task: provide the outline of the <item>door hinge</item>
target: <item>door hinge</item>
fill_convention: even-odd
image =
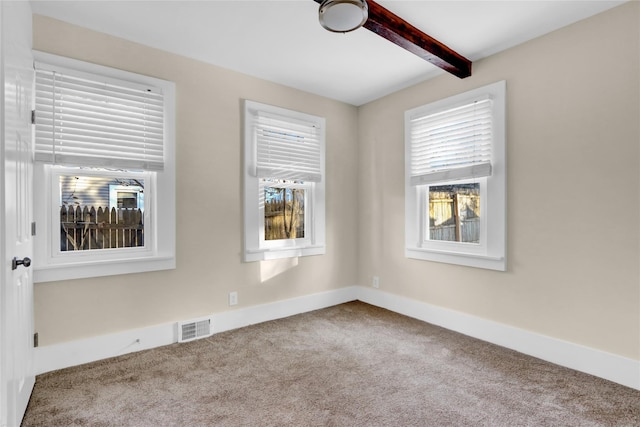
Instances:
[[[32,222],[31,225],[31,236],[36,236],[36,222]]]
[[[38,347],[38,342],[39,336],[38,338],[38,333],[36,333],[38,332],[34,333],[34,347]]]
[[[34,124],[35,124],[36,112],[35,110],[32,110],[31,115],[31,123]]]

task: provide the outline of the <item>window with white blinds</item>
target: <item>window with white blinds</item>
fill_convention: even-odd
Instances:
[[[410,143],[410,165],[411,185],[417,185],[454,180],[478,178],[491,175],[492,145],[492,99],[484,98],[433,113],[418,111],[408,118],[408,128]]]
[[[35,61],[35,108],[34,214],[38,229],[34,246],[34,282],[45,282],[171,269],[175,268],[176,217],[175,128],[175,83],[153,77],[33,50]],[[119,194],[111,193],[117,187]],[[109,211],[108,220],[103,215]]]
[[[506,81],[500,81],[405,111],[405,255],[409,258],[504,271],[506,267],[506,195]]]
[[[243,258],[244,262],[325,254],[325,118],[257,102],[244,100],[244,115],[243,161],[244,213]]]
[[[255,173],[258,178],[272,178],[296,181],[303,181],[318,182],[322,180],[321,131],[319,124],[263,112],[254,112],[253,131],[255,136],[256,154]]]
[[[164,97],[160,88],[148,87],[128,82],[36,62],[36,97],[35,160],[40,162],[69,166],[101,167],[118,169],[160,171],[164,169]]]

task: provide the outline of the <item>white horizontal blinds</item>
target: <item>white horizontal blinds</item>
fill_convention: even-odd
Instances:
[[[37,67],[36,72],[36,160],[49,163],[76,166],[104,167],[120,169],[161,171],[164,166],[163,142],[164,136],[164,103],[163,96],[158,89],[138,87],[134,84],[105,79],[100,76]]]
[[[411,185],[417,185],[463,179],[471,179],[491,175],[492,143],[492,99],[485,98],[479,100],[432,114],[420,115],[410,118],[409,124],[411,143]]]
[[[322,180],[321,151],[321,132],[319,124],[257,111],[254,122],[254,129],[256,141],[256,175],[260,178],[273,178],[287,180],[319,182]]]

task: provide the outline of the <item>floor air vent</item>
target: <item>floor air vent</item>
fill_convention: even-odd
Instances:
[[[178,323],[178,342],[185,342],[206,337],[212,335],[211,320],[210,318],[201,319],[179,322]]]

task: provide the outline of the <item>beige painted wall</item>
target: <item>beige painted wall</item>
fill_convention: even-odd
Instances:
[[[216,313],[228,310],[227,299],[229,291],[239,291],[239,308],[355,285],[357,278],[357,207],[355,203],[357,188],[357,111],[355,107],[98,33],[39,16],[34,16],[34,49],[144,74],[176,82],[177,104],[177,269],[170,271],[35,284],[35,321],[41,345],[45,345]],[[290,261],[241,263],[242,212],[241,207],[241,102],[244,98],[327,117],[326,198],[327,255],[302,257],[293,266]],[[268,280],[262,279],[279,271],[278,275]]]
[[[360,233],[359,284],[368,285],[375,274],[381,277],[381,290],[635,359],[640,359],[640,211],[640,86],[640,3],[632,2],[473,64],[473,77],[461,81],[447,74],[366,105],[360,109]],[[403,115],[405,110],[500,80],[507,80],[508,112],[508,272],[498,272],[408,259],[404,257]]]
[[[178,268],[173,271],[38,284],[35,289],[36,328],[44,345],[224,311],[229,291],[239,290],[240,308],[356,284],[368,286],[373,275],[381,276],[381,290],[640,360],[640,133],[639,40],[640,4],[632,2],[474,64],[474,76],[463,81],[445,75],[361,107],[361,109],[38,16],[34,16],[34,48],[170,80],[177,83]],[[508,84],[508,272],[503,273],[404,258],[403,114],[406,109],[503,79]],[[287,268],[286,262],[241,264],[240,139],[240,98],[248,98],[327,117],[328,129],[327,173],[327,256],[300,258],[296,267]],[[261,274],[271,268],[285,267],[281,274],[262,283]],[[193,216],[182,212],[184,207],[196,212]]]

